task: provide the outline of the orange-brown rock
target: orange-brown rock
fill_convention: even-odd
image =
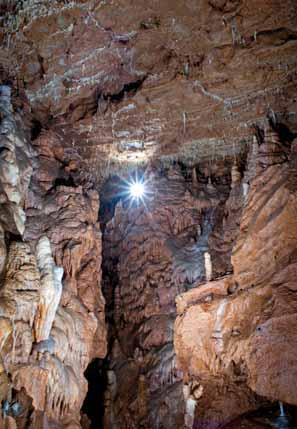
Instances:
[[[217,427],[243,413],[259,407],[261,400],[280,401],[297,405],[296,377],[297,365],[296,355],[297,339],[295,329],[297,314],[296,288],[297,206],[295,187],[297,183],[294,168],[281,156],[275,157],[275,151],[271,152],[270,162],[262,164],[263,151],[260,146],[256,160],[262,170],[251,182],[247,201],[244,207],[240,223],[240,230],[232,252],[232,263],[234,274],[198,287],[182,295],[177,298],[177,307],[179,314],[175,324],[175,346],[179,367],[183,371],[185,383],[190,384],[197,379],[203,388],[203,395],[196,402],[194,425],[200,428]],[[267,131],[263,143],[272,134]]]
[[[1,0],[0,9],[0,426],[21,429],[93,429],[102,423],[106,429],[179,428],[213,429],[235,420],[231,425],[263,425],[249,412],[277,401],[296,405],[296,333],[296,229],[297,139],[296,90],[297,0],[139,0],[132,2],[125,0]],[[121,186],[135,174],[144,175],[148,191],[144,203],[131,204]]]
[[[74,144],[88,161],[87,167],[98,180],[108,176],[105,167],[108,161],[109,171],[117,172],[131,163],[146,163],[152,158],[178,159],[190,163],[238,154],[246,142],[251,140],[253,134],[250,125],[262,123],[267,113],[296,132],[296,60],[296,6],[294,0],[279,1],[267,0],[209,1],[165,1],[157,5],[153,0],[140,0],[133,5],[125,0],[117,0],[110,3],[80,0],[73,2],[45,0],[41,5],[32,0],[22,3],[4,0],[8,7],[3,9],[4,26],[1,30],[3,50],[1,54],[3,78],[14,79],[20,91],[26,94],[35,117],[48,127],[56,129],[64,138],[64,145],[72,148]]]
[[[162,175],[156,171],[148,172],[146,176],[147,197],[144,205],[131,202],[124,197],[115,207],[113,218],[107,223],[104,233],[104,256],[105,290],[110,315],[111,339],[113,346],[109,357],[112,374],[112,381],[108,387],[105,414],[105,427],[156,427],[166,425],[173,427],[184,427],[184,405],[181,381],[181,375],[176,368],[172,343],[173,325],[176,314],[175,305],[175,298],[181,291],[191,287],[196,281],[204,281],[206,274],[205,254],[208,248],[207,242],[212,226],[212,214],[229,185],[208,183],[207,187],[198,183],[193,196],[187,189],[187,185],[178,167],[167,169]],[[121,183],[115,186],[121,190]]]
[[[24,213],[22,224],[15,222],[16,227],[9,229],[1,216],[1,230],[7,239],[1,241],[2,265],[0,324],[1,367],[0,376],[0,398],[2,403],[3,427],[32,428],[80,428],[80,412],[87,390],[87,383],[83,373],[94,356],[104,357],[106,353],[106,331],[104,315],[104,300],[101,290],[101,234],[98,219],[99,201],[98,193],[85,183],[77,186],[70,177],[71,187],[63,185],[74,169],[75,155],[67,162],[67,156],[57,142],[48,147],[41,136],[41,143],[35,141],[36,155],[39,159],[39,165],[35,164],[35,172],[27,193],[27,186],[18,185],[17,192],[12,187],[12,195],[21,195],[9,207],[12,220],[15,213]],[[18,128],[10,107],[11,134],[16,144],[14,168],[26,166],[20,148],[26,147],[23,134],[18,135]],[[0,175],[1,185],[5,191],[6,178],[5,173],[8,169],[3,169],[4,173]],[[11,178],[21,182],[24,173],[20,168],[20,176],[10,174]],[[8,235],[16,229],[23,237]],[[33,153],[31,148],[25,153]]]

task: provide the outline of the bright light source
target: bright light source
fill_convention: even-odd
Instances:
[[[149,197],[150,193],[149,189],[148,182],[142,174],[139,178],[137,172],[128,180],[124,180],[125,184],[123,195],[126,195],[126,198],[130,201],[130,205],[132,208],[133,203],[139,204],[140,203],[146,206],[145,200]]]
[[[145,192],[144,184],[140,182],[134,182],[130,184],[129,191],[131,197],[136,199],[140,199],[144,196]]]

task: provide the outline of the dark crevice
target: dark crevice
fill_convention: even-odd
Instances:
[[[142,77],[142,78],[124,85],[121,91],[115,94],[104,94],[103,97],[111,103],[118,103],[124,99],[126,97],[133,97],[140,88],[141,88],[144,81],[146,77]]]
[[[39,136],[42,130],[42,126],[41,122],[36,119],[34,119],[32,120],[31,129],[31,139],[32,141],[36,140]]]
[[[107,385],[107,374],[105,361],[97,358],[92,361],[88,366],[84,374],[86,379],[88,380],[88,391],[82,407],[82,413],[86,414],[90,420],[91,424],[90,429],[103,429],[104,405],[104,395]]]
[[[257,38],[261,37],[267,37],[269,41],[272,40],[270,41],[278,42],[278,44],[283,44],[291,40],[297,40],[297,32],[291,30],[287,28],[275,28],[277,29],[268,30],[264,30],[257,33]]]
[[[21,235],[19,234],[14,233],[10,232],[8,233],[7,234],[7,243],[16,242],[22,242],[23,240]]]
[[[73,176],[68,176],[70,177],[64,178],[60,177],[56,179],[54,183],[53,188],[57,188],[58,186],[75,187],[76,187],[75,183],[72,177]]]
[[[115,294],[115,288],[119,281],[116,267],[118,262],[116,258],[108,264],[106,262],[104,233],[106,225],[113,216],[115,207],[121,196],[114,190],[117,190],[121,181],[117,175],[106,181],[100,193],[101,204],[100,205],[99,220],[103,234],[102,250],[103,254],[102,273],[102,291],[106,301],[105,314],[106,323],[108,327],[107,354],[105,359],[96,359],[91,362],[85,372],[85,376],[88,381],[88,391],[82,409],[82,413],[86,414],[91,422],[90,429],[104,429],[104,423],[105,404],[104,399],[108,386],[108,380],[109,358],[113,343],[117,336],[114,318]]]
[[[281,142],[287,143],[291,144],[293,140],[297,137],[297,133],[292,132],[286,125],[281,123],[277,123],[275,126],[275,129],[279,135]]]
[[[39,55],[37,55],[40,66],[40,78],[44,78],[43,77],[45,74],[44,64],[44,60],[43,57],[38,54]]]
[[[104,234],[106,224],[113,218],[116,205],[121,198],[121,193],[117,192],[121,186],[121,179],[117,176],[112,177],[103,184],[100,195],[100,202],[101,200],[99,215],[99,219],[102,233]]]
[[[57,187],[62,186],[73,188],[77,187],[72,176],[69,176],[65,177],[60,177],[56,178],[51,188],[47,190],[46,195],[51,195],[55,190],[56,192]]]

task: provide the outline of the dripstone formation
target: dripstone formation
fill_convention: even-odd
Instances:
[[[270,427],[295,428],[297,416],[297,125],[296,98],[297,6],[295,0],[175,0],[130,2],[126,0],[4,0],[0,2],[0,415],[0,429],[264,429]],[[137,179],[145,183],[144,199],[131,198],[128,184]]]

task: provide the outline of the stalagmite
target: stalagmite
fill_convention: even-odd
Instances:
[[[49,239],[45,236],[39,240],[37,247],[37,262],[41,275],[40,300],[35,321],[35,331],[36,341],[39,342],[48,339],[60,300],[62,291],[62,283],[63,269],[55,265],[52,255]]]
[[[297,371],[297,117],[296,0],[220,0],[188,1],[0,0],[0,227],[0,408],[0,429],[137,429],[228,429],[263,426],[256,418],[251,425],[232,423],[265,404],[283,402],[289,422],[291,408],[297,405],[296,375]]]
[[[193,187],[197,187],[198,183],[197,174],[196,168],[194,166],[192,169],[192,183]]]
[[[247,199],[249,190],[249,184],[247,183],[243,183],[242,185],[243,191],[244,200],[246,203]]]
[[[209,253],[205,251],[204,256],[205,268],[205,272],[206,280],[209,281],[212,279],[212,266],[211,257]]]
[[[237,186],[240,183],[241,179],[241,175],[238,169],[237,163],[232,166],[231,175],[231,187],[233,188]]]
[[[185,429],[192,429],[193,427],[195,412],[197,402],[193,395],[191,393],[191,385],[189,384],[184,384],[183,387],[183,392],[185,404],[185,408],[184,425]]]

